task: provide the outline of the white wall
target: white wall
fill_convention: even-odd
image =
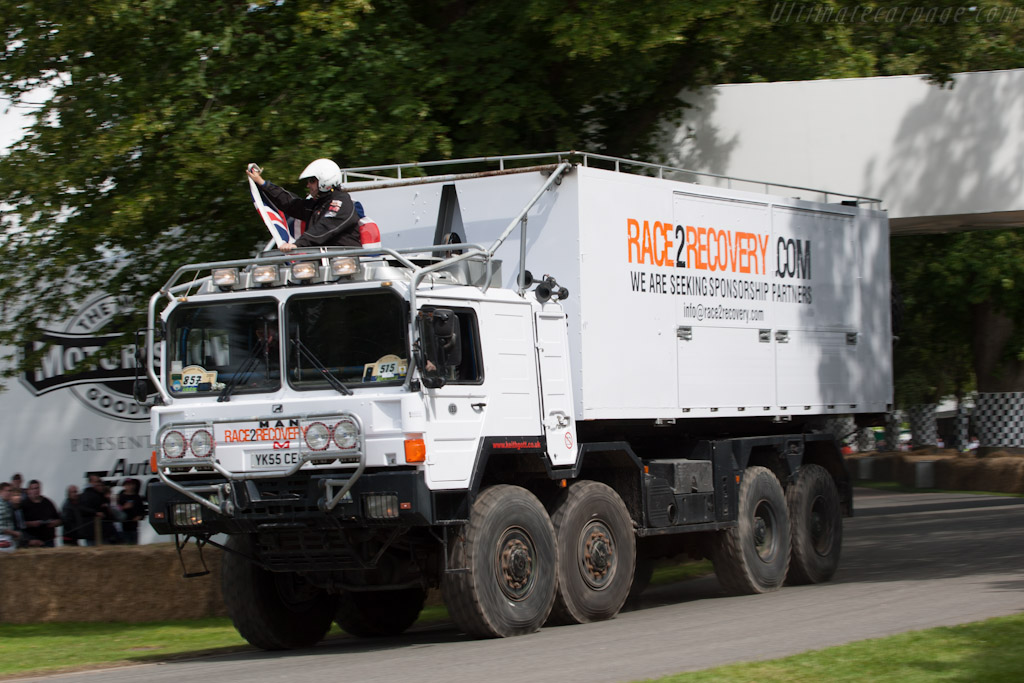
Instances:
[[[674,166],[881,198],[893,218],[1024,211],[1024,69],[1004,71],[956,74],[954,88],[941,89],[918,76],[907,76],[773,83],[722,85],[682,97],[692,105],[681,128],[671,131],[664,149]]]

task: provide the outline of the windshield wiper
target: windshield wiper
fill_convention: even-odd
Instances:
[[[302,341],[292,336],[289,341],[296,347],[301,355],[309,361],[331,387],[343,395],[353,395],[353,392],[323,365]]]
[[[261,356],[264,352],[267,345],[265,340],[259,339],[252,350],[240,366],[238,371],[233,375],[231,380],[226,385],[218,397],[217,402],[229,402],[231,394],[238,385],[249,378],[257,366]]]

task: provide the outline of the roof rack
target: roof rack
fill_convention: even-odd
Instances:
[[[594,153],[575,151],[552,152],[495,156],[471,157],[458,159],[358,167],[342,169],[343,183],[348,190],[366,190],[403,185],[440,182],[478,177],[552,169],[563,162],[627,173],[680,180],[701,185],[701,179],[711,180],[708,185],[739,189],[734,186],[740,184],[753,187],[767,194],[777,194],[781,191],[795,191],[802,194],[795,198],[832,203],[853,203],[879,209],[883,200],[877,198],[793,185],[749,179]],[[482,170],[436,174],[438,170],[457,169],[461,167],[482,167]],[[816,196],[807,197],[803,192]]]

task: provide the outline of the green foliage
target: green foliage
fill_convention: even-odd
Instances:
[[[777,4],[754,0],[706,0],[697,4],[656,0],[525,0],[516,4],[500,0],[215,0],[90,0],[68,3],[11,0],[0,5],[6,50],[0,54],[0,92],[15,99],[44,84],[53,90],[30,133],[0,163],[0,189],[5,200],[0,271],[0,343],[22,345],[66,317],[97,284],[142,308],[146,299],[180,263],[246,256],[266,239],[248,200],[242,168],[251,160],[262,163],[270,179],[289,186],[307,161],[326,155],[347,166],[414,160],[578,148],[624,156],[648,156],[658,127],[680,113],[679,91],[722,82],[815,78],[932,70],[941,80],[950,70],[1023,64],[1014,25],[800,21],[773,16]],[[838,10],[862,5],[832,1],[818,4]]]
[[[897,402],[902,405],[933,402],[950,394],[963,395],[967,390],[997,391],[1005,388],[992,386],[992,381],[1009,379],[1012,385],[1024,355],[1024,297],[1024,234],[1017,229],[903,237],[892,239],[892,260],[895,285],[902,298],[902,323],[895,355]],[[994,315],[1002,317],[1010,327],[995,348],[989,348],[993,338]]]

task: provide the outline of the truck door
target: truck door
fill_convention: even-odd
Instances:
[[[541,394],[541,418],[546,438],[547,453],[553,465],[571,465],[575,463],[578,449],[576,438],[567,333],[566,316],[559,305],[547,304],[535,314],[535,326],[538,366]]]
[[[457,317],[462,348],[461,360],[458,365],[446,370],[447,382],[443,387],[427,390],[425,404],[430,425],[428,432],[427,480],[438,489],[468,485],[473,469],[488,400],[485,386],[480,353],[480,337],[476,309],[471,305],[452,308]]]

